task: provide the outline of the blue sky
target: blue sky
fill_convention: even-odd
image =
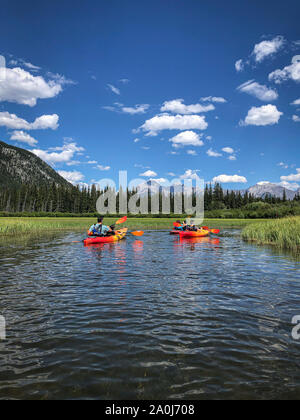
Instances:
[[[244,1],[215,2],[164,0],[54,1],[50,3],[29,0],[25,3],[12,1],[1,12],[1,53],[6,59],[6,72],[0,73],[0,140],[33,151],[72,182],[90,183],[105,178],[117,179],[119,170],[127,170],[129,178],[158,179],[172,179],[197,174],[207,182],[220,180],[225,188],[245,188],[260,182],[274,182],[295,189],[300,187],[299,137],[300,119],[300,58],[299,1],[274,2]]]

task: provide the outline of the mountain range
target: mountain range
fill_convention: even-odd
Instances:
[[[234,190],[234,192],[241,192],[242,195],[245,195],[246,193],[250,194],[256,198],[260,198],[264,199],[267,195],[279,198],[284,198],[284,191],[288,200],[293,200],[297,194],[300,194],[300,188],[296,191],[290,190],[279,185],[270,183],[259,183],[249,188],[241,190]],[[167,192],[171,191],[173,193],[182,193],[183,189],[182,184],[174,185],[170,187],[164,187],[162,186],[154,180],[152,180],[140,185],[139,190],[141,194],[147,194],[149,189],[153,193],[157,193],[158,191]],[[193,188],[186,188],[187,193],[191,192]],[[227,188],[223,188],[225,192]]]
[[[71,187],[71,184],[58,174],[55,170],[34,154],[26,150],[12,146],[0,141],[0,187],[17,187],[25,184],[28,185],[34,185],[38,186],[45,185],[51,185],[54,183],[61,186]]]
[[[249,194],[251,194],[257,198],[264,198],[267,196],[265,195],[270,195],[274,196],[278,198],[283,198],[285,191],[286,197],[289,200],[293,200],[296,195],[300,193],[300,187],[297,191],[293,191],[278,185],[270,183],[260,183],[256,185],[251,187],[247,190]]]
[[[0,141],[0,187],[16,187],[24,184],[41,186],[42,185],[51,185],[54,183],[61,186],[71,187],[72,185],[62,177],[50,166],[34,154],[28,151],[5,143]],[[269,183],[259,183],[246,190],[239,190],[243,195],[247,192],[257,198],[265,198],[268,194],[283,199],[284,191],[288,200],[293,200],[296,195],[300,193],[300,187],[296,192],[275,184]],[[153,180],[143,184],[140,189],[141,194],[148,193],[148,188],[151,192],[166,191],[170,191]],[[177,193],[182,192],[182,185],[175,185],[171,187],[171,191]]]

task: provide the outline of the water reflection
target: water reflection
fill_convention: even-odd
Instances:
[[[118,243],[96,245],[88,247],[70,242],[82,239],[80,235],[70,234],[30,241],[26,245],[18,243],[0,247],[0,314],[7,318],[7,341],[0,343],[0,398],[73,398],[117,399],[286,398],[299,398],[300,378],[299,345],[291,339],[291,318],[299,313],[300,291],[299,263],[271,250],[244,243],[235,233],[218,238],[206,238],[180,239],[165,232],[147,232],[142,241],[131,237]]]
[[[217,249],[220,244],[220,240],[221,239],[212,237],[192,238],[186,238],[174,236],[173,238],[174,250],[176,252],[180,252],[185,249],[189,249],[191,251],[197,251],[201,252],[205,250],[210,247],[212,249]]]

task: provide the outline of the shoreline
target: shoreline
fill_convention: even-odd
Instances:
[[[300,251],[300,216],[287,218],[274,220],[264,219],[205,219],[201,226],[207,225],[211,228],[221,229],[242,229],[241,238],[247,242],[259,245],[271,245],[281,249],[293,250]],[[33,217],[15,218],[10,217],[6,218],[0,218],[0,239],[15,238],[25,235],[44,235],[49,233],[70,232],[80,232],[84,235],[93,223],[95,223],[95,218],[55,218]],[[163,218],[129,218],[124,225],[119,225],[119,227],[126,227],[130,230],[171,230],[173,222],[177,219]],[[111,225],[116,222],[116,218],[108,218],[104,218],[104,224]]]
[[[7,218],[0,218],[0,238],[11,237],[27,234],[31,234],[49,232],[80,231],[84,234],[96,220],[95,218],[47,218],[41,217],[31,218],[17,218],[9,217]],[[178,219],[162,218],[129,218],[124,226],[130,229],[139,230],[139,229],[146,230],[172,230],[172,224]],[[249,219],[205,219],[202,225],[207,225],[211,228],[234,228],[241,229],[250,224],[257,222],[257,220]],[[104,224],[111,225],[116,222],[116,218],[108,218],[110,217],[104,219]],[[263,219],[259,219],[260,222],[266,222]]]

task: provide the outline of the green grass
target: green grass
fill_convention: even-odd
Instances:
[[[284,219],[261,222],[252,224],[246,227],[243,231],[242,236],[244,240],[256,243],[262,245],[274,245],[279,248],[288,250],[299,251],[300,249],[300,217],[298,216]]]
[[[45,232],[66,231],[82,231],[83,235],[96,220],[95,218],[10,218],[0,218],[0,237],[15,236],[26,234],[44,234]],[[170,229],[175,219],[163,218],[129,218],[124,226],[128,227],[130,229],[154,230],[157,229]],[[208,219],[204,221],[203,225],[207,225],[212,228],[240,228],[256,222],[258,220],[232,219]],[[103,221],[108,225],[113,224],[117,219],[107,218]]]

